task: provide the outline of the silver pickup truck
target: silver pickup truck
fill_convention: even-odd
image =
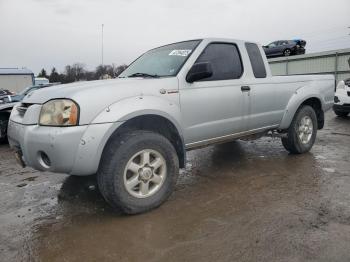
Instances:
[[[8,130],[9,141],[21,163],[39,170],[63,173],[80,176],[96,174],[100,191],[106,200],[112,207],[130,214],[140,213],[155,208],[167,199],[174,189],[180,168],[185,166],[187,150],[248,137],[258,137],[269,132],[281,136],[283,145],[289,152],[297,154],[309,151],[315,142],[317,130],[324,127],[324,112],[333,106],[335,81],[332,75],[272,76],[263,49],[255,43],[239,40],[210,38],[175,43],[153,49],[140,56],[117,79],[75,83],[50,87],[30,93],[11,113]]]

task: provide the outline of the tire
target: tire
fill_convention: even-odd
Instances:
[[[286,56],[291,56],[292,53],[290,49],[286,49],[283,51],[283,55]]]
[[[335,114],[340,117],[345,117],[350,113],[346,112],[345,112],[334,110]]]
[[[0,144],[4,144],[8,142],[7,137],[7,127],[9,118],[9,114],[4,113],[0,113]]]
[[[104,150],[97,175],[98,185],[101,193],[107,202],[116,210],[120,210],[127,214],[136,214],[145,212],[153,209],[159,206],[170,196],[174,189],[179,172],[179,161],[175,149],[168,139],[157,133],[146,131],[134,131],[112,137]],[[154,161],[164,164],[157,169]],[[128,182],[138,182],[132,186],[127,187]],[[147,162],[147,153],[150,160]],[[145,193],[148,187],[148,195]],[[154,182],[156,177],[157,183]]]
[[[288,130],[286,137],[282,137],[282,143],[286,150],[293,154],[299,154],[307,152],[311,149],[315,141],[318,127],[316,114],[314,110],[311,106],[301,106],[296,113]],[[307,128],[311,126],[312,130],[309,128]],[[306,124],[307,121],[310,124]]]

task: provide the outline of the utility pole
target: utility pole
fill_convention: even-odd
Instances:
[[[103,23],[101,28],[102,30],[102,38],[101,53],[101,62],[103,68],[104,62],[104,38],[103,40],[104,34],[103,36],[104,32],[104,25]]]

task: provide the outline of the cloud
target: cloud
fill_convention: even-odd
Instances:
[[[0,49],[0,67],[17,66],[26,66],[37,72],[43,67],[49,70],[54,66],[61,71],[67,63],[83,62],[90,68],[97,66],[101,60],[101,23],[105,24],[104,35],[105,63],[127,64],[147,49],[172,42],[209,36],[245,39],[262,43],[266,43],[276,39],[285,39],[299,37],[308,40],[307,51],[350,47],[348,39],[348,12],[350,5],[349,0],[338,0],[337,2],[313,0],[295,0],[292,5],[286,0],[270,0],[266,1],[256,0],[155,0],[149,1],[139,0],[0,0],[0,30],[1,34]],[[341,41],[329,40],[344,36]]]

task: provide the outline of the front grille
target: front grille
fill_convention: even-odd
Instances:
[[[17,110],[19,114],[19,115],[23,117],[25,114],[27,110],[32,104],[26,103],[21,103],[17,108]]]

